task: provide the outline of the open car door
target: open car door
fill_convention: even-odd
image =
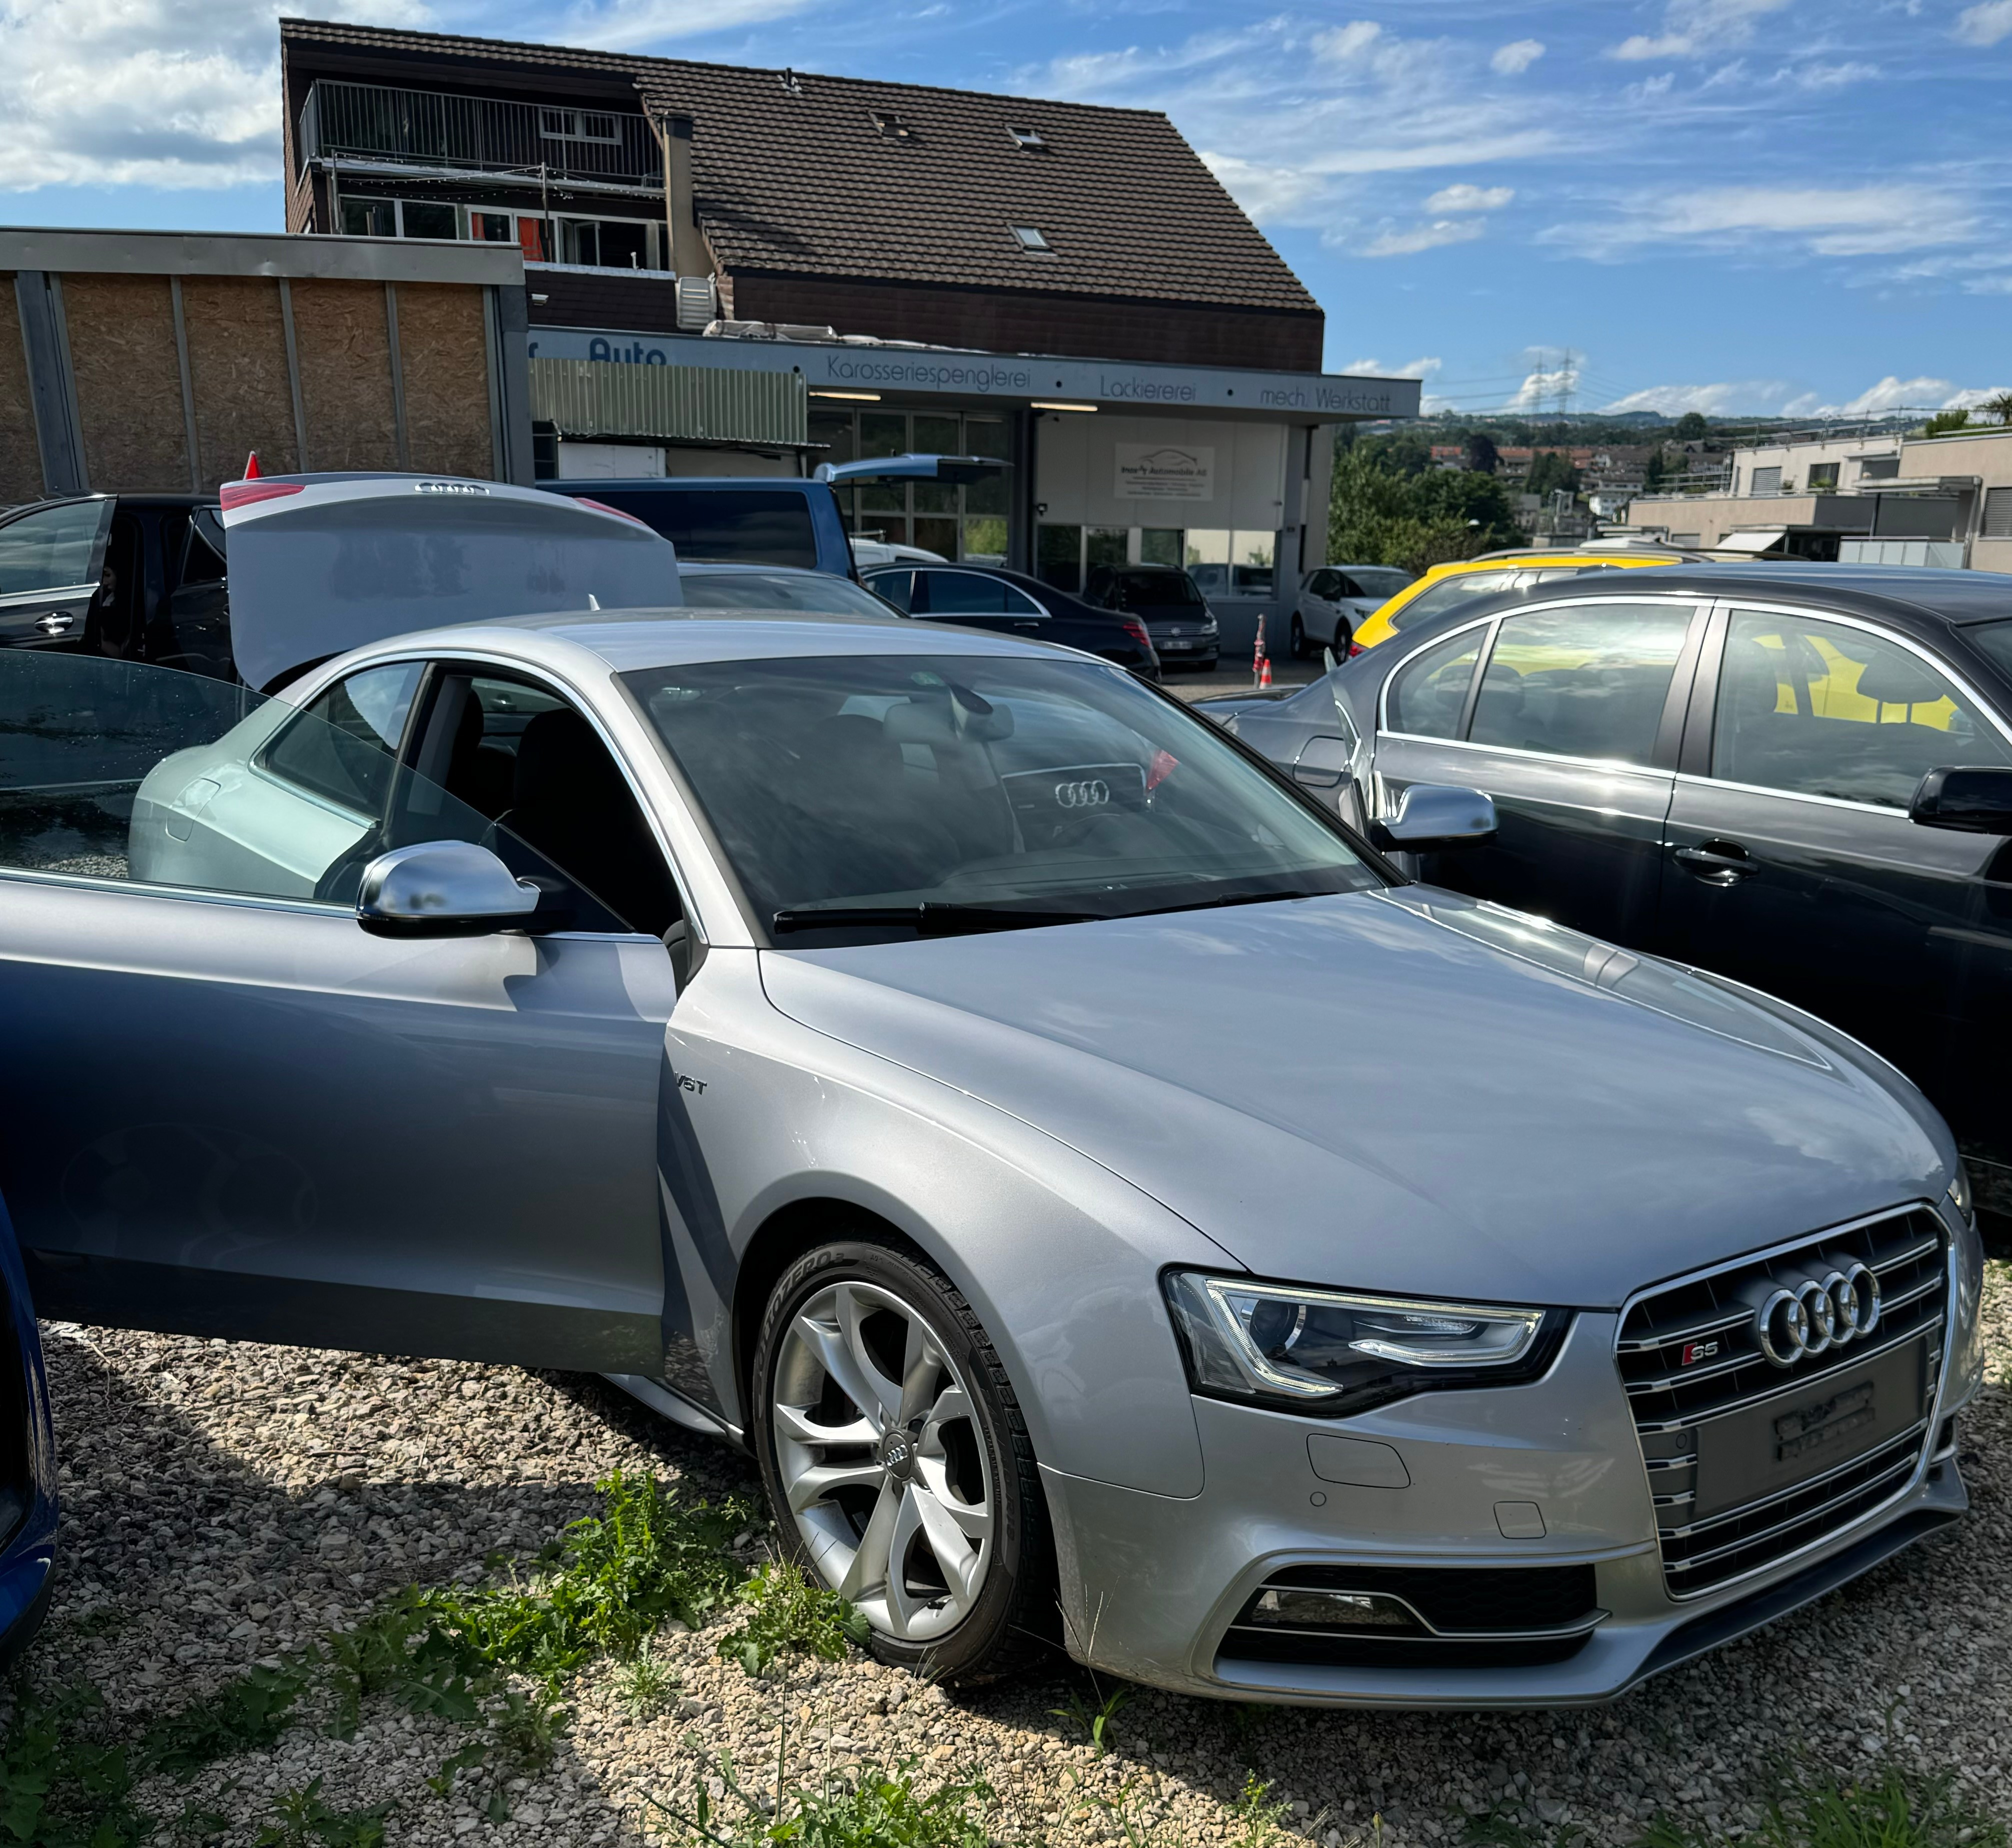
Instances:
[[[8,1021],[8,1056],[0,1063],[0,1170],[39,1310],[54,1317],[185,1333],[654,1376],[662,1370],[664,1276],[657,1178],[657,1109],[674,981],[663,943],[634,931],[522,840],[412,771],[408,750],[435,668],[418,660],[367,664],[320,693],[312,712],[179,671],[75,655],[0,651],[0,1016]],[[518,909],[456,935],[384,915],[383,856],[445,841]]]
[[[246,685],[272,692],[308,667],[350,649],[408,632],[554,611],[677,607],[682,603],[675,548],[642,522],[590,500],[497,482],[407,475],[330,474],[260,479],[226,484],[219,493],[228,547],[231,651]]]

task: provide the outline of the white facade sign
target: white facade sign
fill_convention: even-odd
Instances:
[[[1205,501],[1215,498],[1215,451],[1214,447],[1166,443],[1119,443],[1115,446],[1115,468],[1114,493],[1118,499],[1160,501]]]

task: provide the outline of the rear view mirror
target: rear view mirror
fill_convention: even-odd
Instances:
[[[544,896],[537,885],[518,878],[491,850],[474,843],[450,840],[412,845],[383,853],[368,863],[362,876],[357,906],[358,921],[368,932],[386,936],[451,936],[485,934],[528,923]]]
[[[1394,814],[1375,824],[1372,831],[1378,846],[1411,853],[1482,843],[1493,838],[1498,827],[1493,799],[1480,791],[1461,786],[1414,785],[1404,790]]]
[[[1956,831],[2012,836],[2012,769],[1997,767],[1939,767],[1927,773],[1917,789],[1910,810],[1910,820],[1919,824]]]

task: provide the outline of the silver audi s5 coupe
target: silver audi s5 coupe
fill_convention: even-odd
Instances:
[[[953,1679],[998,1672],[1051,1639],[1101,1669],[1190,1693],[1316,1703],[1487,1707],[1595,1702],[1831,1590],[1964,1512],[1954,1419],[1978,1385],[1980,1252],[1950,1136],[1904,1078],[1815,1019],[1722,981],[1415,882],[1234,739],[1111,664],[1015,638],[865,618],[590,611],[391,636],[326,661],[274,697],[133,664],[22,650],[0,660],[0,1174],[43,1314],[198,1334],[590,1370],[756,1456],[784,1544],[866,1615],[882,1655]],[[1384,826],[1393,848],[1486,835],[1486,798],[1421,787]]]

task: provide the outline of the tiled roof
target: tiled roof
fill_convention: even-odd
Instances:
[[[758,271],[1122,297],[1313,314],[1318,304],[1162,113],[797,72],[792,88],[780,71],[291,20],[280,22],[284,41],[362,52],[419,54],[464,66],[458,83],[511,66],[513,86],[544,73],[630,78],[646,109],[691,116],[697,208],[712,245],[727,271]],[[1012,233],[1016,225],[1040,230],[1051,253],[1024,251]],[[1045,146],[1018,146],[1008,128],[1033,129]]]

